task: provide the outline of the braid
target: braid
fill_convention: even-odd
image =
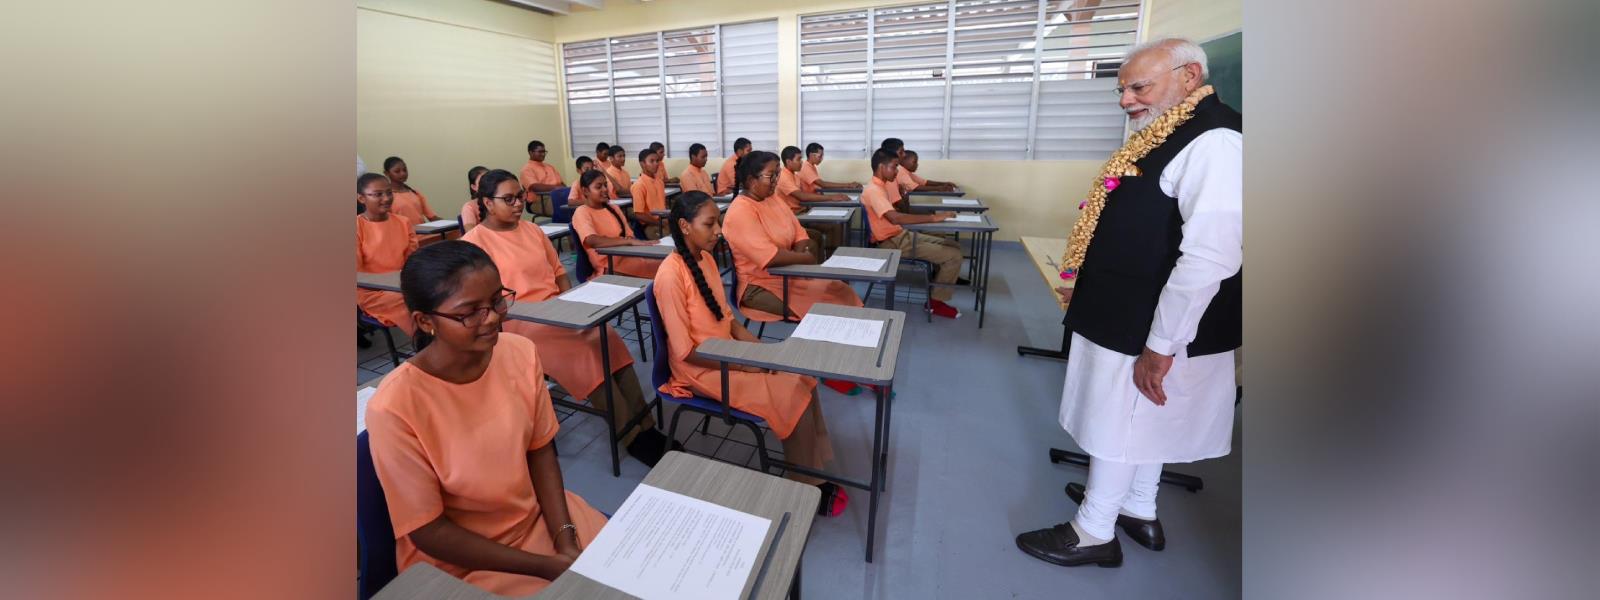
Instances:
[[[619,210],[615,206],[608,203],[606,209],[608,213],[614,218],[619,226],[619,230],[624,238],[629,235],[629,230]]]
[[[742,190],[743,176],[742,178],[743,166],[745,157],[739,157],[735,159],[734,177],[735,181],[732,187],[732,195],[735,199],[739,196]]]
[[[683,260],[691,273],[700,294],[710,311],[719,322],[725,317],[716,295],[712,291],[698,263],[697,257],[692,257],[679,223],[680,220],[691,220],[703,205],[711,199],[706,193],[692,190],[681,195],[677,204],[673,207],[669,216],[669,231],[674,243],[675,251]]]

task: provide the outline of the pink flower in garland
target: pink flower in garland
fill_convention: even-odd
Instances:
[[[1116,177],[1107,177],[1104,182],[1104,186],[1107,192],[1114,191],[1120,184],[1120,179]]]
[[[1081,210],[1085,209],[1088,201],[1086,200],[1085,200],[1080,202],[1078,209]]]
[[[1060,273],[1061,279],[1066,280],[1071,280],[1075,278],[1075,270],[1068,270]]]

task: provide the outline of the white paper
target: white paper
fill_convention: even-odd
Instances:
[[[356,392],[357,409],[357,434],[365,430],[365,413],[370,400],[376,392],[376,387],[369,386],[361,389]]]
[[[570,229],[568,225],[540,225],[541,230],[549,237],[552,237],[564,233]]]
[[[984,221],[980,215],[957,215],[945,220],[948,222],[958,222],[981,223]]]
[[[772,520],[640,483],[569,569],[604,585],[646,600],[738,600],[751,576]]]
[[[458,221],[441,219],[423,223],[418,227],[429,229],[434,229],[448,226],[453,227],[459,225]]]
[[[874,348],[878,346],[884,322],[877,320],[848,318],[811,313],[806,315],[796,327],[790,337],[824,341],[856,346]]]
[[[846,256],[835,254],[819,265],[824,267],[848,269],[877,272],[882,270],[886,260],[874,258]]]
[[[841,217],[845,216],[849,213],[849,209],[839,208],[812,208],[807,215],[815,217]]]
[[[975,206],[979,206],[980,204],[979,200],[974,199],[944,198],[942,203],[946,205]]]
[[[725,202],[718,202],[717,205],[720,211],[726,211],[730,204]]]
[[[592,281],[571,289],[557,298],[563,300],[605,306],[609,306],[621,301],[629,295],[636,292],[638,288]]]
[[[669,247],[676,247],[672,237],[666,236],[659,240],[659,245]]]

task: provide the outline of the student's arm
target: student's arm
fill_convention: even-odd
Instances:
[[[954,191],[957,186],[955,183],[951,182],[931,180],[926,180],[926,183],[920,185],[917,189],[927,191]]]
[[[622,246],[653,245],[657,245],[657,242],[632,238],[614,237],[602,236],[597,234],[593,234],[584,238],[582,242],[584,246],[591,248],[604,248]]]
[[[562,475],[555,453],[553,444],[546,444],[541,448],[527,452],[527,463],[536,498],[548,529],[558,553],[574,561],[580,552],[575,528],[562,528],[566,524],[572,523],[566,500]]]
[[[528,184],[527,189],[530,193],[547,193],[565,186],[559,183],[554,184],[538,183],[537,182]]]
[[[457,525],[443,515],[412,532],[409,537],[419,550],[442,561],[470,570],[486,570],[520,574],[553,580],[570,568],[574,558],[565,555],[545,556],[529,553],[491,540]],[[549,507],[541,504],[541,508],[548,515],[552,512]],[[563,501],[560,509],[566,510]]]
[[[653,226],[658,226],[662,224],[662,218],[650,213],[648,210],[641,211],[642,204],[635,202],[635,217],[642,223]]]
[[[572,287],[566,272],[564,265],[560,262],[559,255],[555,249],[553,242],[546,235],[541,235],[548,263],[558,288],[559,292],[564,292]]]
[[[620,198],[632,198],[633,196],[630,186],[624,185],[621,181],[617,179],[610,173],[606,171],[605,175],[609,183],[612,188]]]
[[[843,194],[828,194],[812,193],[801,191],[791,192],[791,196],[803,203],[808,202],[838,202],[849,201],[849,197]]]
[[[935,223],[944,221],[954,216],[953,212],[942,211],[929,214],[916,214],[906,213],[895,210],[891,210],[883,214],[886,220],[896,225]]]
[[[423,214],[431,221],[440,219],[438,215],[433,210],[428,203],[426,196],[419,191],[414,190],[418,198]]]
[[[857,182],[832,182],[820,179],[816,182],[817,188],[840,189],[862,189],[862,184]]]

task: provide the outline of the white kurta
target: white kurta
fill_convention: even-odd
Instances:
[[[1238,272],[1242,263],[1242,134],[1220,127],[1199,135],[1164,168],[1159,181],[1162,192],[1177,198],[1183,220],[1181,254],[1161,293],[1146,345],[1153,351],[1174,356],[1173,365],[1162,383],[1168,401],[1161,407],[1144,397],[1132,381],[1135,358],[1100,346],[1073,333],[1059,416],[1062,426],[1090,456],[1123,463],[1189,462],[1226,455],[1231,449],[1235,388],[1234,351],[1188,358],[1185,347],[1194,339],[1200,320],[1223,280]]]

